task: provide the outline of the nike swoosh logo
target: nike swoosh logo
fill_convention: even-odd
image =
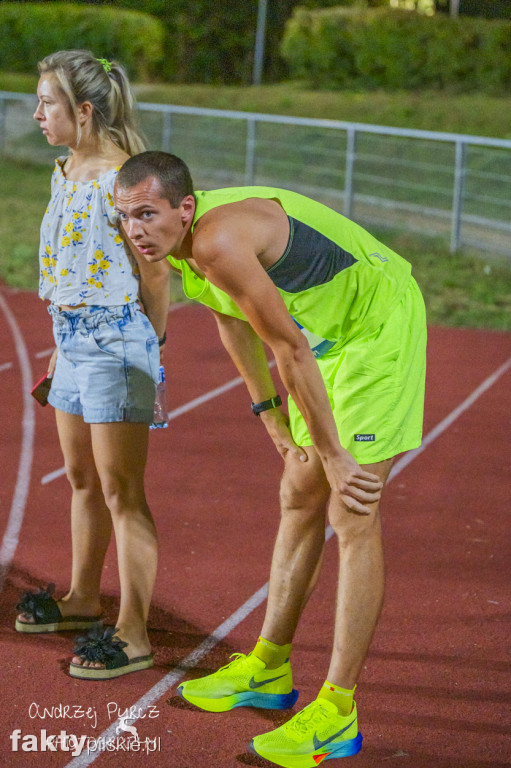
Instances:
[[[284,674],[277,677],[267,679],[260,681],[256,681],[254,677],[251,678],[249,682],[249,689],[256,689],[270,683],[282,678],[286,675]]]
[[[314,749],[317,750],[323,747],[345,732],[355,723],[355,718],[351,723],[346,726],[330,737],[323,741],[319,740],[315,733],[313,737],[313,741]]]

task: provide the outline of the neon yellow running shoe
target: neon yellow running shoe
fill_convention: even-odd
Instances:
[[[350,756],[358,753],[362,745],[362,736],[358,731],[357,712],[355,703],[350,716],[342,717],[334,704],[323,698],[318,698],[283,725],[272,731],[255,737],[250,744],[251,751],[264,758],[284,768],[314,768],[325,760]]]
[[[298,698],[298,691],[293,689],[291,666],[289,660],[276,669],[266,669],[265,663],[252,654],[245,655],[237,653],[232,655],[233,661],[210,675],[185,682],[178,687],[178,693],[183,698],[201,709],[213,712],[221,712],[230,710],[236,707],[245,706],[267,709],[286,709],[292,707]]]

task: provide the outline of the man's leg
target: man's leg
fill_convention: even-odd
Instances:
[[[384,568],[379,503],[372,505],[370,515],[359,515],[348,510],[340,503],[332,503],[329,510],[329,521],[338,539],[339,553],[339,571],[334,640],[332,655],[327,680],[346,689],[352,689],[356,684],[370,645],[382,608],[384,589]],[[385,482],[391,469],[393,459],[374,464],[362,465],[364,469],[377,475]]]
[[[262,637],[278,645],[291,643],[302,611],[315,585],[319,574],[325,538],[325,527],[326,509],[330,493],[330,488],[326,479],[320,459],[313,447],[305,447],[309,461],[301,462],[294,454],[288,453],[281,483],[281,519],[272,558],[267,609],[261,633]]]
[[[311,768],[324,760],[350,756],[360,752],[363,738],[358,731],[357,709],[353,701],[354,689],[372,639],[382,607],[384,584],[384,571],[380,521],[378,504],[373,504],[369,516],[350,512],[342,503],[331,500],[328,518],[338,539],[339,553],[339,568],[334,643],[328,676],[316,699],[287,722],[275,730],[254,738],[250,746],[253,752],[281,766]],[[377,475],[385,482],[392,466],[392,459],[363,467]]]
[[[324,539],[324,506],[329,490],[319,458],[313,448],[308,448],[309,461],[305,464],[292,459],[288,462],[282,483],[282,518],[273,555],[267,611],[261,635],[267,640],[279,645],[291,643],[302,611],[317,580]],[[351,512],[341,503],[332,501],[329,510],[329,520],[337,537],[339,550],[339,564],[334,641],[327,681],[348,691],[354,688],[366,657],[382,607],[384,588],[384,569],[379,504],[372,505],[371,514],[366,516]],[[368,471],[378,475],[385,483],[392,465],[392,459],[363,467]]]
[[[188,701],[203,709],[219,712],[242,706],[281,709],[293,707],[298,694],[293,688],[289,655],[290,645],[298,620],[316,581],[320,566],[325,536],[326,507],[330,492],[321,464],[314,449],[306,448],[309,458],[308,462],[300,462],[295,455],[288,454],[281,486],[282,514],[272,561],[268,605],[261,638],[253,652],[247,656],[238,653],[234,661],[209,676],[185,682],[178,689],[179,694]]]

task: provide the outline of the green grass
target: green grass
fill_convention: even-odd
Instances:
[[[136,85],[139,101],[157,102],[323,118],[507,138],[511,137],[511,99],[474,94],[463,96],[439,92],[401,93],[316,92],[305,90],[298,82],[258,87],[215,87],[200,85]],[[450,254],[446,241],[401,232],[379,231],[369,227],[373,233],[410,261],[425,297],[430,324],[488,328],[511,331],[511,264],[495,257],[481,258],[479,254],[464,250],[455,255]],[[49,194],[51,165],[35,165],[2,159],[2,181],[0,196],[0,278],[12,286],[33,289],[37,288],[39,226]],[[0,74],[0,90],[34,92],[37,82],[36,76]],[[175,296],[181,297],[179,289],[174,285]],[[232,151],[238,143],[229,142]]]
[[[31,75],[0,71],[0,90],[27,93],[35,93],[38,80],[37,74]]]
[[[493,256],[484,261],[479,254],[464,250],[451,255],[444,241],[434,238],[425,238],[404,232],[378,232],[373,229],[373,233],[412,263],[412,271],[423,292],[429,324],[461,327],[482,328],[505,331],[511,331],[511,266],[508,261]]]
[[[13,162],[2,159],[2,182],[0,194],[0,279],[13,287],[34,289],[37,287],[38,275],[39,228],[50,194],[51,166],[44,166]]]
[[[139,101],[257,112],[358,122],[398,127],[470,134],[501,138],[511,138],[511,96],[488,96],[483,93],[457,94],[441,91],[317,91],[308,89],[299,82],[293,81],[261,86],[214,86],[198,84],[135,84],[135,90]],[[6,73],[0,72],[0,90],[34,93],[37,85],[37,76]]]
[[[484,261],[476,255],[466,251],[451,256],[445,241],[392,231],[376,231],[372,228],[374,234],[412,263],[414,273],[424,293],[430,324],[484,328],[511,331],[511,267],[495,259]],[[0,278],[10,285],[33,290],[37,289],[39,226],[49,194],[50,167],[4,161],[1,196],[5,202],[0,207]],[[175,283],[172,291],[178,300],[182,295]]]
[[[511,138],[511,125],[509,119],[511,108],[511,97],[489,97],[483,94],[457,95],[438,91],[400,92],[319,91],[309,90],[297,81],[257,87],[237,87],[233,86],[213,87],[202,85],[140,85],[136,87],[137,98],[142,101],[307,117],[366,123],[389,126],[489,136],[499,138]]]

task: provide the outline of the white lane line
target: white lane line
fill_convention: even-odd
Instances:
[[[41,484],[44,485],[49,483],[57,479],[62,476],[66,473],[65,466],[58,469],[47,474],[43,476],[41,480]]]
[[[236,611],[198,646],[177,666],[165,676],[133,705],[132,712],[138,712],[137,721],[148,708],[164,695],[193,668],[220,642],[267,598],[269,582],[267,583],[255,593]],[[424,438],[421,448],[411,451],[396,462],[390,475],[388,483],[394,478],[451,426],[458,417],[465,411],[511,367],[511,358],[491,375],[464,401],[455,409]],[[85,768],[93,763],[102,751],[85,752],[73,759],[65,768]],[[104,743],[116,736],[116,728],[120,721],[115,721],[94,741]],[[329,525],[326,531],[326,540],[332,536],[333,531]]]
[[[204,394],[173,410],[168,412],[168,422],[182,415],[219,396],[243,383],[242,377],[237,377]],[[44,485],[49,483],[65,474],[65,468],[62,467],[42,477],[41,482]],[[275,360],[268,362],[271,369],[275,364]]]
[[[2,294],[0,292],[0,307],[11,330],[21,371],[21,395],[23,406],[23,411],[21,429],[21,447],[16,482],[7,525],[0,550],[0,593],[3,588],[5,576],[16,551],[27,499],[30,481],[33,453],[35,424],[34,401],[30,394],[32,379],[32,372],[28,352],[22,334],[14,316]]]
[[[424,437],[422,441],[421,446],[406,453],[394,464],[388,478],[387,484],[417,458],[430,445],[442,434],[466,411],[475,403],[477,399],[493,385],[497,379],[505,373],[511,366],[511,358],[510,358],[492,374],[478,387],[456,408]],[[333,534],[333,530],[329,525],[326,530],[326,538],[329,539]]]
[[[168,413],[168,422],[194,409],[199,406],[239,385],[243,380],[240,376],[209,392],[173,410]],[[43,476],[41,480],[41,484],[45,485],[65,474],[65,466]]]
[[[0,365],[0,372],[2,372],[11,369],[13,365],[12,362],[10,362]]]
[[[53,353],[55,347],[52,347],[47,349],[39,351],[39,352],[35,354],[35,358],[37,359],[41,359],[46,357],[50,357]]]
[[[407,466],[421,453],[460,416],[473,405],[479,397],[487,391],[511,366],[511,357],[505,362],[477,388],[455,409],[426,436],[423,440],[421,446],[409,452],[399,459],[394,466],[391,471],[389,479]]]
[[[173,410],[168,413],[168,421],[170,421],[185,413],[190,411],[214,398],[219,396],[243,383],[242,376],[235,378],[220,386],[204,394]]]
[[[254,610],[266,600],[268,584],[266,584],[253,595],[236,611],[183,660],[180,665],[176,667],[139,699],[133,711],[138,713],[136,720],[156,701],[161,697],[186,674],[188,670],[193,669],[204,656],[220,642]],[[85,768],[93,763],[103,750],[88,752],[84,751],[81,755],[74,758],[65,768]],[[95,744],[101,746],[117,736],[116,731],[119,721],[115,721],[98,737],[94,737]]]

